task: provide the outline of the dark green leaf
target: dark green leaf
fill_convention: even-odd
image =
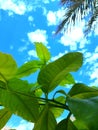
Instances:
[[[82,127],[82,130],[90,130],[85,124],[83,120],[83,122],[80,120],[77,120],[73,121],[73,122],[75,126],[76,126],[78,130],[81,130]]]
[[[83,124],[81,125],[85,127],[85,130],[97,130],[98,128],[98,124],[97,126],[98,122],[98,115],[97,117],[98,113],[98,96],[94,97],[92,97],[85,99],[76,98],[68,97],[67,102],[70,109],[74,116],[75,116],[76,120],[78,123],[76,123],[77,128],[79,128],[79,125],[77,124]]]
[[[35,44],[36,48],[37,55],[43,63],[45,63],[49,60],[50,60],[51,55],[50,57],[50,51],[49,53],[48,49],[45,47],[46,46],[41,43],[36,42]]]
[[[17,70],[17,65],[15,61],[11,55],[3,53],[0,52],[0,80],[5,81],[12,78],[15,74]]]
[[[41,68],[42,64],[41,62],[37,60],[32,60],[34,61],[30,61],[24,64],[19,68],[18,69],[17,74],[16,72],[16,77],[20,78],[23,77],[27,76],[35,72],[39,69]]]
[[[56,125],[56,121],[54,116],[50,109],[49,108],[47,104],[42,111],[37,122],[36,122],[33,130],[55,130]]]
[[[0,80],[0,88],[5,89],[6,87],[6,83]]]
[[[59,122],[55,130],[78,130],[74,125],[72,121],[68,119],[64,119],[60,122]],[[81,130],[82,130],[82,129],[81,128]]]
[[[25,81],[24,81],[17,79],[12,79],[10,80],[9,80],[7,84],[7,88],[6,89],[0,88],[0,100],[1,104],[7,108],[13,113],[18,115],[29,121],[35,122],[37,119],[39,115],[39,111],[38,108],[39,106],[37,101],[33,93],[32,96],[30,92],[31,90],[31,86],[29,86],[29,84]]]
[[[2,129],[8,121],[10,118],[12,114],[8,109],[4,108],[5,109],[0,109],[0,129]]]
[[[66,86],[68,84],[74,84],[75,82],[74,78],[73,77],[69,72],[64,78],[59,85],[62,86]]]
[[[78,84],[75,84],[69,92],[68,94],[73,97],[87,98],[91,97],[96,96],[98,95],[98,90],[95,88],[89,87],[84,84],[80,83],[76,83]]]
[[[83,59],[82,54],[78,52],[72,52],[74,53],[69,53],[63,56],[57,60],[49,64],[41,70],[38,76],[38,82],[41,86],[42,84],[42,87],[43,91],[47,93],[54,89],[64,78],[66,75],[67,74],[70,72],[72,72],[76,71],[81,67]]]

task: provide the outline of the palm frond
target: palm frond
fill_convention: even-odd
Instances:
[[[75,21],[82,20],[84,18],[86,17],[84,16],[89,16],[92,18],[89,20],[87,20],[88,22],[89,29],[88,27],[89,30],[91,26],[92,26],[93,22],[97,17],[95,9],[96,9],[97,1],[98,0],[61,0],[61,2],[62,6],[66,9],[67,7],[68,12],[67,10],[67,13],[65,9],[65,14],[63,18],[63,19],[59,25],[57,29],[56,34],[60,32],[62,29],[66,30],[71,23],[75,24],[77,22]],[[76,19],[79,18],[81,19]]]
[[[95,9],[94,13],[93,14],[88,22],[87,27],[85,31],[85,34],[88,34],[89,33],[91,29],[95,29],[97,23],[98,17],[98,5]]]

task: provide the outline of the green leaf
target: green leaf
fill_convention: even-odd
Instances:
[[[54,116],[50,109],[49,108],[47,104],[46,104],[44,108],[40,114],[38,121],[36,122],[33,130],[55,130],[56,125],[56,121]]]
[[[84,125],[86,129],[84,130],[97,130],[98,128],[98,124],[97,126],[98,122],[98,115],[97,117],[98,113],[98,96],[94,97],[92,97],[85,99],[76,98],[68,97],[67,102],[70,109],[74,116],[75,116],[76,120],[78,123],[74,124],[77,126],[78,129],[79,125],[77,124],[82,124],[83,127]]]
[[[0,88],[5,89],[6,87],[6,86],[5,82],[1,81],[0,82]]]
[[[69,72],[60,83],[59,85],[62,86],[66,86],[68,84],[74,84],[75,82],[74,78],[73,77]]]
[[[91,130],[84,124],[85,123],[79,120],[75,120],[74,122],[73,120],[74,125],[76,126],[78,130],[81,130],[82,127],[82,130]]]
[[[49,59],[50,61],[50,56],[51,58],[50,53],[44,44],[43,46],[43,43],[39,43],[37,42],[35,43],[37,55],[43,63],[46,63]]]
[[[0,80],[5,81],[12,78],[15,74],[17,70],[17,65],[15,61],[11,55],[0,52]]]
[[[31,88],[31,92],[32,92],[38,97],[40,97],[43,93],[43,92],[40,85],[36,82],[37,83],[32,83],[30,84]]]
[[[61,116],[62,112],[63,114],[64,109],[56,107],[52,107],[50,108],[53,113],[55,117],[56,118],[60,116]],[[65,104],[65,97],[61,96],[60,96],[56,98],[55,97],[55,101],[57,101],[63,104]]]
[[[37,60],[32,60],[34,61],[30,61],[24,64],[20,67],[18,69],[16,75],[16,77],[20,78],[23,77],[28,76],[33,73],[34,73],[39,69],[41,68],[42,64],[41,62]]]
[[[78,130],[74,125],[72,121],[68,119],[63,119],[62,121],[57,124],[59,125],[57,125],[55,130]],[[81,130],[82,130],[82,129],[81,128]]]
[[[0,109],[0,129],[2,129],[8,121],[10,118],[12,114],[8,109],[4,108],[2,109]]]
[[[4,88],[0,88],[0,100],[1,104],[7,108],[13,113],[18,115],[29,121],[35,122],[38,118],[39,114],[39,106],[36,98],[33,93],[31,96],[30,92],[31,90],[31,86],[29,86],[29,84],[25,81],[23,81],[19,79],[11,79],[11,81],[10,79],[6,85],[6,86],[5,90]]]
[[[43,92],[40,88],[35,90],[35,95],[38,97],[42,96]]]
[[[71,95],[69,96],[76,98],[74,97],[78,98],[76,97],[82,98],[86,98],[93,97],[98,95],[98,89],[86,86],[87,85],[80,83],[78,83],[74,85],[73,86],[69,92],[68,95]]]
[[[43,68],[40,72],[38,76],[38,82],[41,86],[42,84],[42,87],[43,91],[47,93],[51,91],[63,80],[67,73],[68,74],[69,72],[73,72],[76,71],[81,67],[83,59],[82,56],[82,54],[78,52],[71,52],[73,53],[69,53],[63,56],[57,60],[51,63],[50,63]]]

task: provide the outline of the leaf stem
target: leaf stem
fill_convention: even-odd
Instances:
[[[66,106],[63,105],[63,106],[55,104],[50,104],[52,103],[48,104],[52,107],[61,108],[62,109],[66,109]],[[39,103],[39,105],[47,105],[44,103]],[[68,108],[67,110],[69,110]]]
[[[69,110],[69,107],[65,104],[64,104],[52,99],[48,99],[40,97],[36,97],[31,95],[20,92],[17,92],[12,90],[13,93],[16,93],[20,95],[27,96],[33,99],[36,98],[37,99],[45,102],[48,101],[49,103],[50,104],[55,107],[63,108],[64,109]]]
[[[62,107],[63,105],[65,109],[69,110],[68,106],[65,104],[59,102],[53,99],[49,99],[38,97],[36,97],[40,100],[44,100],[44,101],[48,100],[50,102],[61,105]]]

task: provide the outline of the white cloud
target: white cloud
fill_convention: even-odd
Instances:
[[[25,51],[26,49],[27,51],[27,46],[21,46],[23,47],[19,47],[18,51],[21,52]]]
[[[32,16],[29,16],[28,19],[28,21],[32,22],[34,19]]]
[[[93,71],[90,77],[92,78],[90,79],[94,79],[97,78],[98,80],[98,68],[94,68],[96,69],[94,70]]]
[[[79,48],[83,50],[83,47],[84,49],[86,45],[91,43],[89,42],[91,41],[87,40],[84,36],[82,40],[81,38],[81,41],[79,43]]]
[[[73,29],[70,34],[67,35],[74,41],[80,41],[83,37],[83,32],[81,28],[80,27],[77,27],[73,28]]]
[[[88,58],[92,56],[91,52],[86,52],[85,54],[85,58]]]
[[[98,60],[98,53],[92,53],[91,55],[89,51],[89,55],[86,59],[85,61],[85,65],[86,63],[93,64]]]
[[[60,53],[57,55],[52,57],[51,60],[52,61],[54,61],[64,55],[64,53]]]
[[[51,61],[55,61],[56,60],[68,52],[66,51],[63,53],[60,52],[58,55],[52,57],[51,60]]]
[[[53,2],[56,0],[51,0]]]
[[[34,43],[35,42],[41,42],[45,44],[49,43],[47,41],[47,35],[45,30],[42,30],[38,29],[33,32],[30,32],[27,34],[30,41],[30,42]]]
[[[8,126],[3,127],[2,130],[8,130],[12,129],[19,130],[32,130],[34,126],[34,124],[30,122],[24,121],[26,120],[21,120],[18,126],[12,126],[8,127]]]
[[[18,126],[13,129],[20,130],[33,130],[31,129],[35,126],[33,125],[35,124],[27,122],[23,120],[22,120]]]
[[[43,16],[44,14],[46,17],[47,13],[47,9],[44,7],[42,7],[43,12]]]
[[[48,25],[56,25],[56,14],[54,12],[50,11],[49,11],[47,15]]]
[[[98,53],[98,46],[96,46],[95,51],[96,52]]]
[[[7,10],[15,13],[21,15],[25,13],[27,9],[26,10],[26,6],[25,3],[21,1],[17,2],[17,3],[11,0],[0,0],[0,9]]]
[[[85,71],[85,75],[89,76],[91,83],[90,81],[90,86],[95,85],[93,86],[98,86],[98,47],[96,47],[94,52],[87,52],[87,50],[84,54],[84,64],[86,68]]]
[[[24,1],[8,0],[0,0],[0,9],[2,9],[6,11],[8,11],[9,16],[13,15],[13,13],[21,15],[24,15],[26,12],[31,11],[32,11],[33,7],[33,5],[29,3],[28,4]]]
[[[47,18],[48,26],[53,25],[57,25],[63,16],[65,12],[63,11],[65,10],[61,9],[57,11],[49,11],[47,14]]]
[[[90,86],[94,86],[98,87],[98,78],[94,80],[90,85]]]
[[[43,3],[48,4],[49,2],[49,0],[43,0]]]
[[[37,54],[35,50],[30,50],[29,52],[28,50],[28,55],[31,56],[35,57],[36,58],[37,58]]]
[[[63,33],[63,35],[60,40],[60,43],[64,45],[65,46],[71,47],[70,48],[70,50],[77,50],[77,47],[79,47],[79,49],[83,49],[86,45],[87,44],[89,44],[89,42],[84,36],[83,30],[85,23],[85,21],[80,22],[82,23],[76,25],[73,27],[72,28],[70,31],[69,29]]]
[[[87,65],[89,62],[89,65],[93,66],[89,69],[92,70],[89,72],[94,72],[95,69],[98,68],[98,62],[97,64],[98,58],[98,52],[96,52],[96,48],[94,52],[85,52],[84,55],[85,62],[83,63]]]
[[[96,21],[95,24],[94,35],[98,35],[98,23]],[[98,20],[98,19],[97,18],[97,20]]]

